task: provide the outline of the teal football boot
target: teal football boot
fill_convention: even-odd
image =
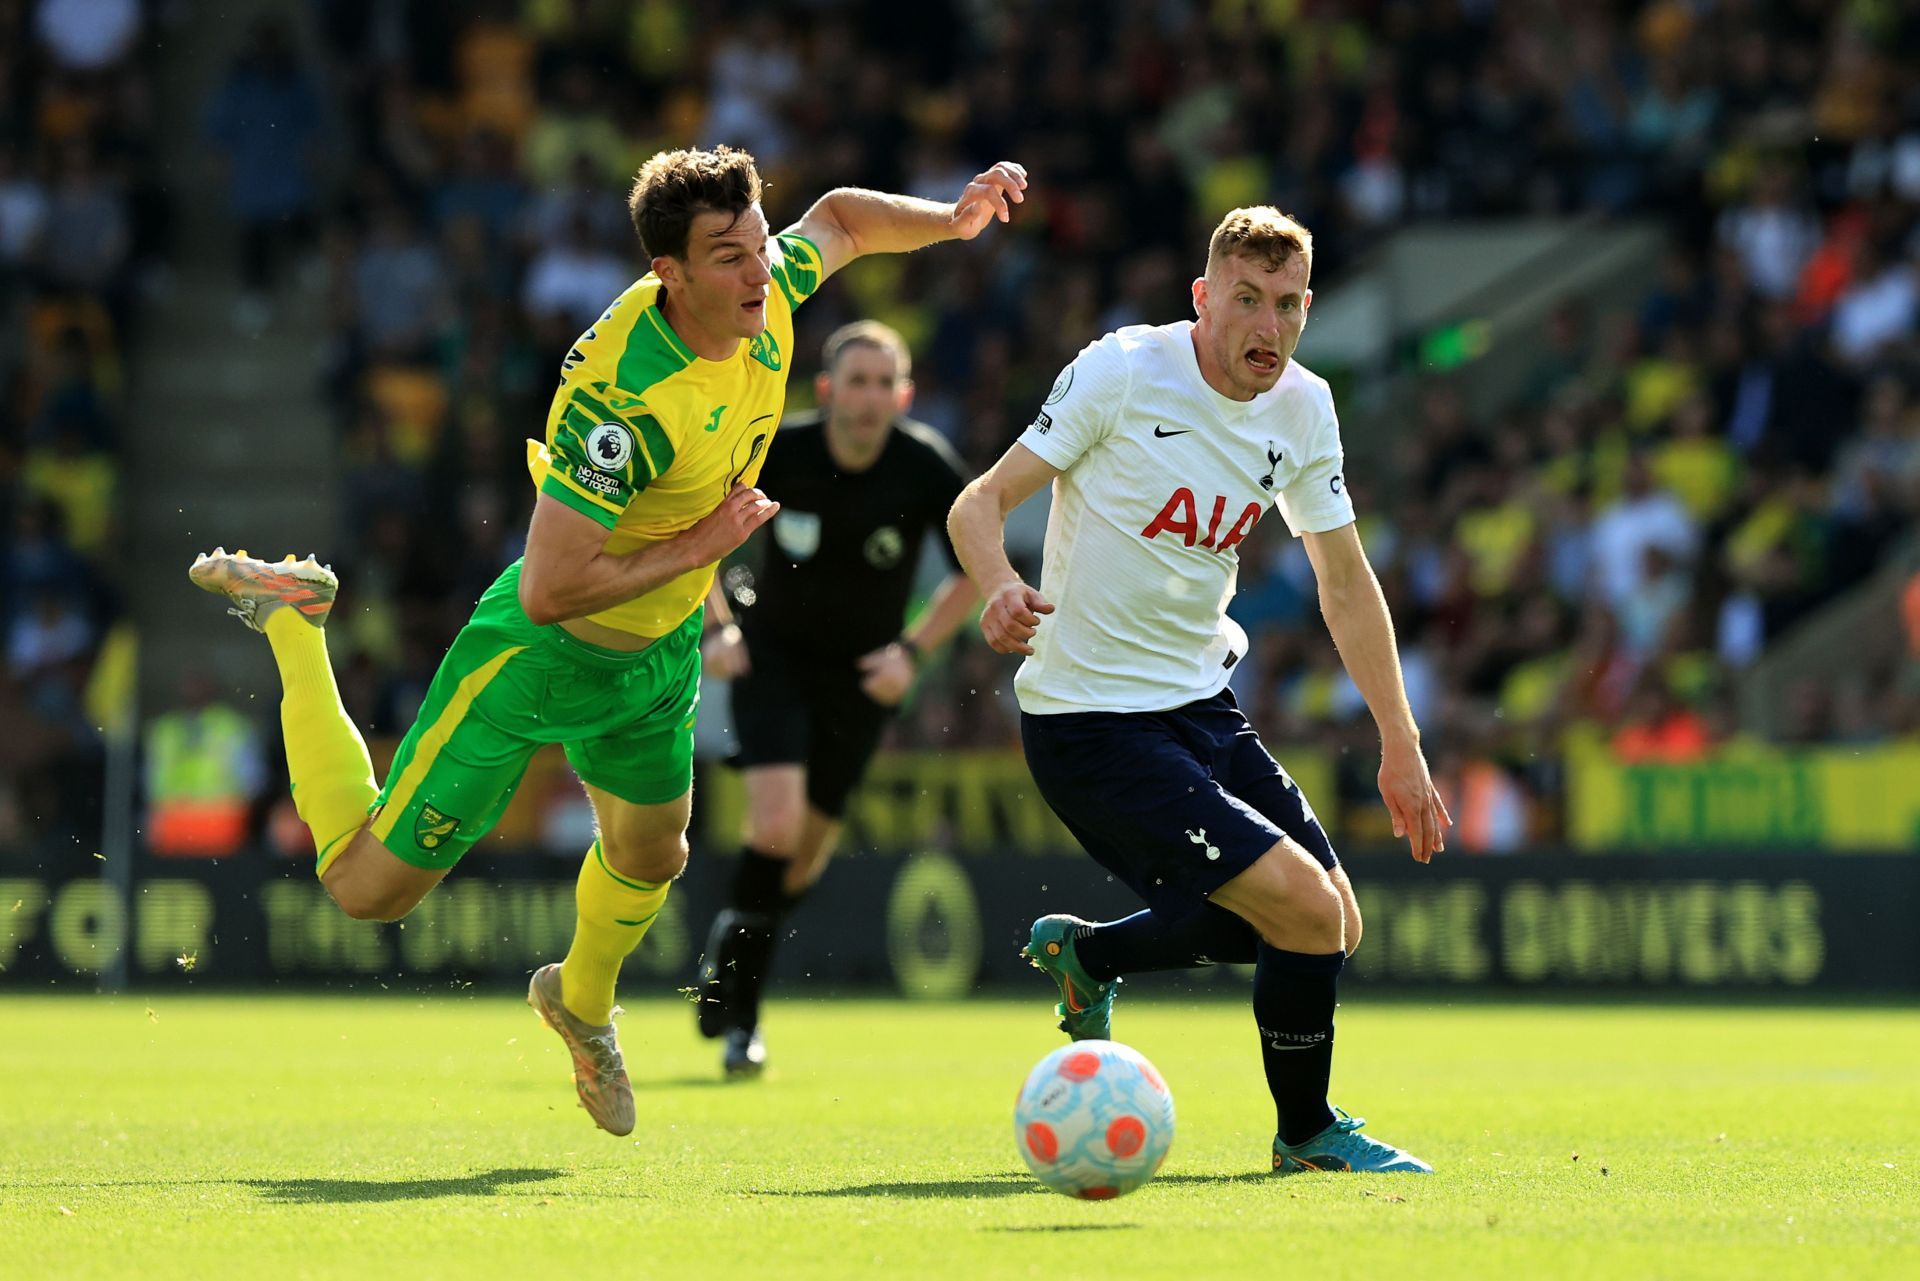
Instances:
[[[1272,1171],[1282,1175],[1310,1171],[1432,1173],[1431,1165],[1402,1150],[1359,1133],[1365,1122],[1364,1118],[1352,1117],[1335,1107],[1336,1121],[1321,1133],[1298,1145],[1285,1145],[1276,1135],[1272,1155]]]
[[[1036,920],[1022,955],[1056,982],[1062,997],[1055,1010],[1061,1017],[1059,1027],[1075,1041],[1094,1039],[1110,1040],[1112,1008],[1120,979],[1104,982],[1094,980],[1080,965],[1075,952],[1075,932],[1090,923],[1070,915],[1051,915]]]

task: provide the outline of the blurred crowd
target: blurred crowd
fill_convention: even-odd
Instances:
[[[1090,338],[1121,324],[1180,318],[1209,227],[1226,207],[1270,200],[1311,226],[1323,289],[1395,227],[1423,218],[1594,212],[1665,219],[1673,241],[1636,310],[1554,314],[1525,401],[1492,421],[1473,416],[1456,386],[1436,380],[1386,465],[1352,477],[1366,538],[1396,610],[1414,702],[1471,843],[1492,849],[1557,835],[1566,736],[1585,732],[1629,759],[1689,759],[1739,734],[1733,679],[1793,622],[1868,574],[1910,529],[1920,474],[1914,219],[1920,188],[1920,6],[1805,0],[1584,7],[1457,0],[1356,5],[1260,0],[1191,4],[818,3],[786,6],[533,0],[462,8],[322,5],[334,75],[350,87],[354,174],[323,226],[335,283],[332,388],[353,480],[346,526],[383,594],[357,661],[359,697],[383,730],[402,730],[444,643],[493,569],[514,554],[529,500],[518,447],[550,393],[553,360],[636,270],[621,194],[635,164],[660,146],[725,141],[753,150],[770,180],[770,217],[780,226],[832,185],[859,184],[947,199],[984,163],[1018,157],[1036,178],[1015,225],[966,247],[858,265],[799,316],[803,352],[842,320],[873,315],[900,327],[916,351],[917,410],[983,467],[1017,434],[1058,369]],[[1272,531],[1250,546],[1237,610],[1257,642],[1235,685],[1277,743],[1340,752],[1350,800],[1371,790],[1367,719],[1317,622],[1304,555]],[[1013,742],[1006,661],[964,642],[924,687],[895,742],[946,747]],[[1786,730],[1794,741],[1874,741],[1920,729],[1920,706],[1890,671],[1836,672],[1797,691]]]
[[[118,444],[125,425],[124,380],[128,349],[139,340],[137,300],[144,274],[160,258],[168,216],[152,175],[151,61],[141,38],[149,17],[139,0],[0,0],[0,525],[7,533],[0,569],[0,628],[6,644],[0,686],[0,844],[28,830],[95,839],[99,825],[101,725],[114,696],[102,686],[126,681],[131,647],[122,631],[116,560],[120,537]]]
[[[636,165],[660,147],[730,142],[759,157],[776,228],[841,183],[950,199],[975,170],[1001,157],[1025,162],[1035,183],[1013,224],[968,245],[856,264],[797,316],[802,354],[843,321],[870,315],[899,327],[915,352],[916,411],[983,467],[1013,439],[1076,349],[1116,325],[1183,318],[1210,226],[1230,206],[1271,201],[1312,228],[1322,293],[1409,221],[1480,216],[1599,214],[1661,219],[1672,243],[1633,309],[1554,313],[1523,401],[1490,419],[1437,377],[1387,459],[1350,476],[1366,540],[1390,597],[1428,746],[1478,848],[1557,837],[1566,744],[1581,734],[1629,759],[1687,759],[1741,736],[1735,681],[1786,628],[1866,576],[1910,538],[1919,484],[1920,4],[1910,0],[1676,0],[1573,7],[1541,0],[1084,0],[803,0],[779,5],[720,0],[310,0],[317,51],[272,26],[255,31],[207,110],[207,129],[229,159],[246,309],[269,311],[283,262],[304,256],[327,281],[324,380],[345,475],[338,556],[355,601],[335,646],[350,707],[378,735],[404,731],[446,644],[487,582],[518,552],[532,498],[520,442],[539,428],[562,354],[641,268],[623,197]],[[82,298],[116,339],[136,242],[126,222],[137,133],[116,130],[141,83],[125,62],[67,71],[38,35],[0,51],[0,94],[37,79],[29,130],[0,149],[0,260],[44,297]],[[1371,791],[1368,721],[1318,622],[1305,558],[1274,522],[1245,549],[1238,613],[1256,639],[1235,686],[1280,751],[1315,746],[1338,755],[1349,800]],[[94,329],[68,321],[7,385],[7,458],[97,446],[111,413],[58,409],[55,374],[111,404]],[[1007,661],[963,640],[927,679],[893,739],[904,746],[996,746],[1016,740]],[[1782,718],[1789,740],[1871,742],[1920,731],[1920,703],[1900,668],[1839,664],[1796,690]],[[30,503],[32,466],[10,465],[16,525],[84,560],[89,527],[73,500]],[[16,566],[7,593],[10,626],[41,638],[40,594]],[[15,231],[51,222],[100,230],[81,249]],[[62,628],[93,643],[105,618],[95,595]],[[1014,552],[1034,566],[1038,531],[1016,528]],[[805,405],[813,360],[792,378],[793,406]]]
[[[1565,62],[1541,63],[1545,26],[1508,26],[1474,65],[1498,81],[1532,64],[1540,134],[1589,149],[1587,201],[1665,220],[1673,240],[1635,307],[1604,315],[1565,305],[1549,318],[1524,396],[1501,415],[1476,419],[1456,385],[1433,379],[1397,442],[1390,470],[1352,478],[1364,537],[1394,610],[1412,700],[1470,848],[1511,849],[1562,831],[1566,756],[1580,746],[1606,747],[1620,762],[1691,761],[1755,741],[1738,699],[1741,678],[1790,627],[1894,559],[1911,571],[1920,479],[1920,5],[1645,5],[1616,25],[1588,18],[1563,31]],[[1299,549],[1268,544],[1265,562],[1245,568],[1238,613],[1259,638],[1258,662],[1236,682],[1282,742],[1316,741],[1341,754],[1344,795],[1360,801],[1373,787],[1369,732],[1357,694],[1312,626],[1311,573]],[[1920,574],[1905,588],[1904,622],[1890,606],[1858,632],[1830,637],[1818,667],[1785,677],[1765,720],[1773,741],[1860,746],[1920,736]]]

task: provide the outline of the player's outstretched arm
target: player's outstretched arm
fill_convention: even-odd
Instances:
[[[1382,738],[1382,763],[1377,782],[1393,821],[1395,835],[1408,838],[1413,857],[1424,863],[1444,847],[1445,831],[1452,821],[1432,782],[1420,744],[1419,732],[1406,697],[1390,615],[1353,523],[1329,531],[1302,535],[1316,575],[1323,614],[1343,662],[1374,716]]]
[[[1031,639],[1037,632],[1041,615],[1053,613],[1054,606],[1019,578],[1005,553],[1004,524],[1009,513],[1062,473],[1017,441],[990,470],[966,486],[949,512],[948,533],[961,565],[986,602],[980,624],[983,637],[996,652],[1032,654]]]
[[[974,239],[991,221],[1010,222],[1011,206],[1025,200],[1026,170],[1015,162],[1003,161],[975,177],[952,204],[852,188],[837,189],[820,198],[789,232],[806,237],[820,251],[823,277],[865,254],[910,252],[942,241]]]
[[[531,621],[542,626],[591,615],[638,597],[683,575],[718,562],[776,513],[780,506],[755,488],[738,484],[714,510],[690,528],[669,539],[620,555],[604,551],[608,528],[544,493],[538,498],[529,532],[519,590],[520,603]]]

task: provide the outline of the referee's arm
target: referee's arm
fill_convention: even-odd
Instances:
[[[705,627],[701,647],[701,657],[704,674],[716,680],[731,680],[748,674],[750,670],[750,657],[743,632],[734,616],[718,573],[706,597]]]
[[[949,574],[936,590],[928,606],[903,633],[903,637],[919,653],[931,652],[943,646],[971,616],[980,600],[979,592],[966,574],[956,571]]]

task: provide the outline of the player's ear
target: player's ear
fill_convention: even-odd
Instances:
[[[1194,279],[1191,288],[1193,306],[1197,316],[1204,318],[1207,311],[1208,293],[1206,277],[1202,276]]]
[[[824,369],[815,376],[815,395],[816,403],[822,405],[826,404],[830,398],[832,381],[830,373]]]
[[[667,255],[660,255],[651,259],[650,266],[655,275],[667,286],[678,288],[681,283],[680,265],[677,260]]]
[[[896,414],[906,414],[910,409],[914,399],[915,385],[911,379],[901,379],[897,382],[895,395],[896,401]]]
[[[1313,300],[1313,292],[1311,288],[1308,288],[1303,295],[1302,304],[1302,311],[1303,315],[1310,310],[1310,307]]]

